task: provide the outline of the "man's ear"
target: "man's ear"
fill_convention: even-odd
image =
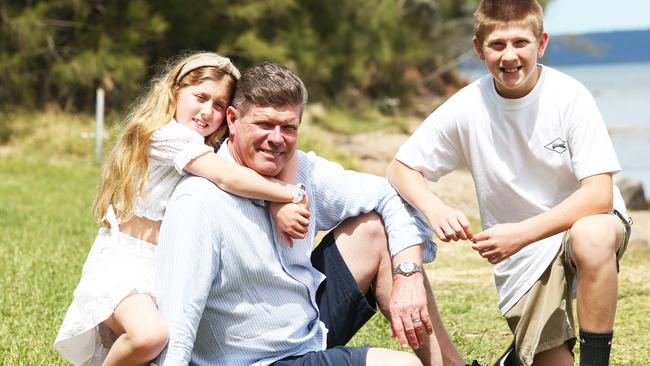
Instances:
[[[485,61],[485,56],[480,43],[477,37],[475,35],[473,38],[473,43],[478,56],[481,61]]]
[[[228,106],[226,113],[226,117],[228,125],[229,130],[231,135],[234,130],[235,124],[239,119],[240,118],[239,113],[236,108],[232,106]]]

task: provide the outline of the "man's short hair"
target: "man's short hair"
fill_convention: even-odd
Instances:
[[[300,116],[307,101],[307,91],[301,79],[285,66],[271,62],[265,62],[245,69],[237,83],[233,99],[233,106],[242,113],[246,113],[250,107],[255,106],[267,107],[270,106],[296,106],[300,107]]]
[[[543,32],[543,9],[536,0],[482,0],[474,14],[474,32],[477,39],[482,42],[488,34],[497,28],[510,25],[526,27],[531,27],[536,37],[540,37]]]

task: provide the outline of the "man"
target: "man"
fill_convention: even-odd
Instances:
[[[305,239],[294,241],[292,248],[285,244],[268,212],[265,202],[243,198],[226,193],[200,177],[189,177],[180,183],[169,203],[160,235],[157,264],[159,307],[169,326],[170,339],[168,347],[157,361],[162,365],[188,364],[207,365],[418,365],[422,364],[464,364],[442,325],[427,278],[422,269],[423,260],[432,261],[436,253],[430,230],[416,212],[402,201],[385,179],[346,170],[311,153],[296,152],[296,140],[307,95],[302,81],[284,66],[266,62],[246,70],[239,81],[232,106],[227,109],[229,138],[218,154],[268,177],[275,177],[297,153],[296,181],[305,185],[311,214],[309,229]],[[375,312],[375,303],[390,318],[393,330],[403,346],[409,344],[416,350],[419,360],[408,353],[376,348],[343,346]],[[333,229],[311,255],[312,241],[318,231]]]

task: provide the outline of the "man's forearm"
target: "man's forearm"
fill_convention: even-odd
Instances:
[[[378,212],[382,216],[388,237],[389,241],[389,250],[392,257],[413,246],[422,247],[422,244],[432,245],[432,239],[433,233],[419,212],[402,199],[389,184],[387,190],[392,192],[390,197]],[[429,257],[429,261],[433,259]]]

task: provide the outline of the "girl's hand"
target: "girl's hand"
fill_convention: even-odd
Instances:
[[[310,213],[306,204],[306,197],[302,202],[297,204],[291,203],[281,203],[271,202],[269,208],[281,234],[289,246],[289,247],[293,247],[292,239],[304,239],[308,231]]]

